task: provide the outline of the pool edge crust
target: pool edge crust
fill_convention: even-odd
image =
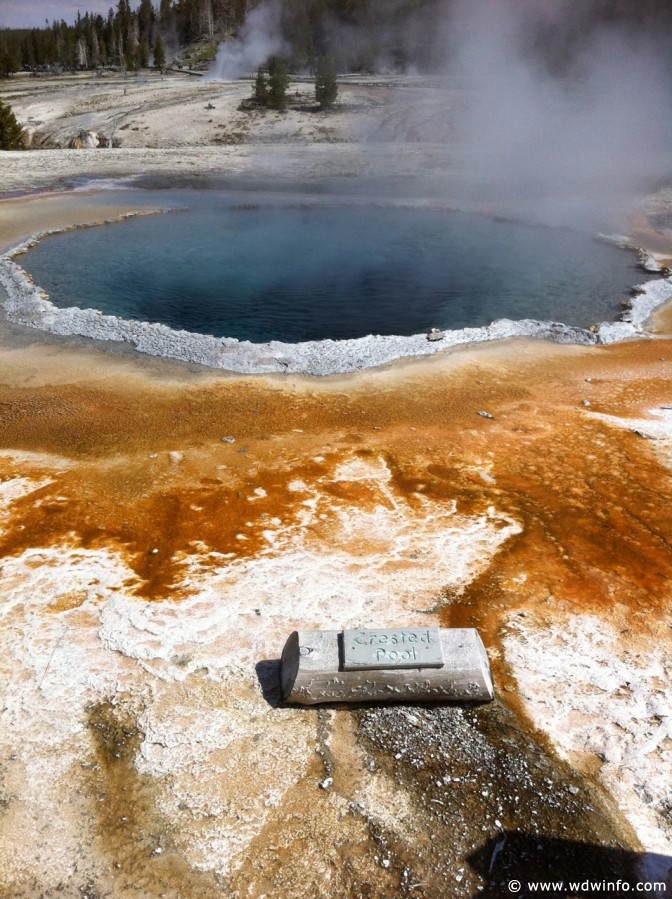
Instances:
[[[489,702],[495,697],[488,656],[478,631],[470,628],[438,628],[445,663],[439,668],[343,670],[340,645],[342,632],[334,630],[316,631],[294,631],[287,640],[282,653],[280,678],[282,702],[288,705],[312,705],[337,702]]]
[[[15,259],[44,237],[71,228],[57,228],[35,234],[0,255],[0,283],[8,293],[0,302],[8,321],[58,336],[79,336],[105,342],[126,342],[140,353],[199,365],[236,374],[293,374],[319,376],[353,373],[386,365],[404,358],[416,358],[445,352],[453,348],[515,338],[542,339],[553,343],[584,346],[604,345],[631,339],[652,336],[644,329],[653,312],[672,300],[672,276],[655,279],[635,287],[636,294],[616,321],[603,321],[587,329],[550,321],[500,318],[486,326],[444,331],[443,341],[428,341],[426,333],[409,336],[379,335],[343,340],[310,341],[292,344],[277,341],[261,344],[173,329],[163,324],[121,319],[92,308],[57,307]]]

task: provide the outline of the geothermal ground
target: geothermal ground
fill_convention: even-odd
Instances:
[[[321,177],[395,176],[398,188],[422,175],[436,184],[445,179],[453,110],[461,103],[459,91],[424,78],[350,78],[341,83],[338,109],[329,113],[318,111],[311,81],[292,83],[287,112],[238,109],[252,94],[252,81],[207,82],[194,76],[171,74],[162,79],[156,74],[142,77],[113,75],[94,78],[89,75],[46,78],[19,77],[3,87],[3,94],[31,138],[33,149],[67,147],[84,131],[93,131],[113,148],[85,149],[72,153],[12,154],[12,164],[3,173],[3,191],[52,188],[57,180],[95,174],[102,178],[145,175],[193,178],[198,182],[213,176],[249,176],[256,182],[273,183],[278,180],[306,183]]]
[[[445,897],[510,895],[509,881],[561,881],[595,879],[672,883],[670,610],[672,555],[672,316],[665,309],[656,316],[652,338],[603,346],[561,346],[524,339],[466,348],[382,369],[331,378],[231,376],[71,338],[56,338],[3,321],[0,331],[0,597],[3,696],[0,735],[0,895],[18,897]],[[290,709],[277,706],[277,659],[291,629],[411,624],[478,626],[492,660],[498,699],[485,707],[411,706]],[[3,155],[5,191],[56,186],[60,178],[86,173],[107,176],[175,171],[180,159],[200,173],[257,173],[253,135],[239,147],[163,149],[53,150]],[[438,158],[432,146],[365,148],[350,142],[348,128],[386,117],[372,111],[379,87],[361,87],[361,118],[352,86],[353,115],[327,120],[344,142],[323,147],[287,136],[263,156],[283,178],[376,173],[390,161],[399,175]],[[1,247],[41,230],[98,220],[94,209],[73,195],[2,201]],[[11,102],[24,120],[77,104],[96,81],[16,82]],[[146,84],[148,118],[171,91],[191,89],[195,112],[211,91],[248,93],[248,86],[187,83]],[[669,253],[665,235],[644,232],[654,252]],[[65,128],[62,110],[45,130]]]

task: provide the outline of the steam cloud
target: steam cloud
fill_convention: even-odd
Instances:
[[[634,197],[669,175],[672,150],[672,80],[670,40],[658,36],[666,30],[648,25],[642,10],[620,3],[620,20],[602,0],[427,0],[426,5],[410,7],[402,0],[369,0],[369,19],[361,28],[325,19],[323,37],[326,49],[334,53],[342,71],[351,61],[372,59],[378,72],[405,66],[407,71],[430,72],[436,77],[431,90],[401,91],[400,104],[384,125],[361,133],[365,140],[429,142],[445,151],[444,174],[433,166],[431,190],[440,190],[466,204],[554,224],[575,224],[603,228],[628,227],[625,218]],[[290,53],[282,38],[283,0],[265,0],[250,13],[236,40],[221,44],[208,76],[210,80],[232,79],[253,72],[273,54]]]
[[[444,177],[433,168],[434,189],[440,189],[440,180],[447,197],[485,209],[553,224],[576,224],[591,228],[627,228],[626,218],[634,197],[651,188],[672,170],[672,50],[661,19],[647,22],[646,11],[653,12],[657,5],[641,0],[631,5],[597,0],[435,0],[404,14],[403,0],[369,0],[377,14],[373,29],[355,29],[332,23],[327,39],[342,60],[364,58],[366,42],[376,50],[375,67],[379,73],[397,67],[399,58],[407,74],[417,71],[438,75],[431,89],[401,92],[388,124],[365,133],[367,140],[427,142],[445,149]]]
[[[464,184],[471,196],[513,212],[551,223],[606,225],[622,221],[632,197],[669,172],[672,143],[670,70],[666,60],[670,48],[659,43],[654,33],[641,25],[601,24],[584,16],[577,22],[577,3],[563,0],[458,0],[444,36],[447,40],[446,74],[464,87],[463,107],[456,118],[459,157],[458,168],[465,173]]]
[[[285,44],[281,34],[281,16],[282,8],[279,0],[263,3],[250,12],[236,39],[219,45],[217,55],[206,76],[206,80],[213,81],[232,80],[253,72],[267,61],[270,56],[282,53],[285,49]]]

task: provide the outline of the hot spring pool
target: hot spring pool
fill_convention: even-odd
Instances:
[[[182,211],[50,236],[25,256],[21,263],[57,306],[91,308],[126,319],[162,323],[176,329],[261,343],[274,340],[292,343],[312,340],[356,338],[371,334],[413,335],[434,327],[449,329],[483,326],[498,318],[552,320],[583,327],[597,321],[616,318],[631,286],[644,277],[635,271],[635,257],[580,232],[495,221],[483,216],[422,207],[392,206],[367,202],[229,195],[203,191],[168,191],[151,197],[155,205],[188,207]]]

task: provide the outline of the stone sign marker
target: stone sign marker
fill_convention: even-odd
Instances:
[[[491,701],[494,693],[488,656],[476,629],[411,628],[334,631],[294,631],[288,639],[282,652],[281,673],[282,700],[290,704],[310,705],[333,702],[402,701]]]
[[[344,630],[343,635],[343,670],[403,668],[419,668],[423,667],[440,668],[444,665],[439,628],[426,628],[385,629],[371,630]]]

